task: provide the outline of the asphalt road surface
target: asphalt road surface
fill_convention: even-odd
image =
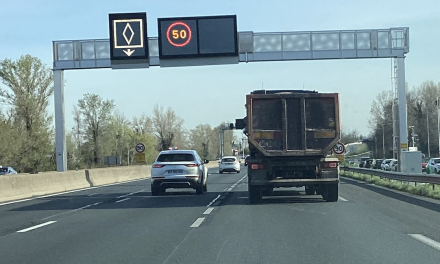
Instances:
[[[440,202],[422,198],[343,178],[340,185],[340,200],[336,203],[326,203],[318,196],[305,196],[303,188],[277,189],[272,197],[265,197],[263,203],[249,205],[247,197],[247,180],[245,166],[240,174],[218,174],[216,168],[210,169],[208,193],[196,195],[194,190],[168,190],[165,196],[151,197],[149,179],[73,192],[14,203],[0,205],[0,263],[81,263],[229,263],[400,263],[440,263],[440,209]]]

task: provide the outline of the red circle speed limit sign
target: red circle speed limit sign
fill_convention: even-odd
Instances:
[[[336,154],[343,154],[345,151],[345,147],[343,143],[339,142],[333,147],[333,152]]]
[[[136,152],[141,153],[143,153],[145,150],[145,145],[142,143],[138,143],[135,147]]]

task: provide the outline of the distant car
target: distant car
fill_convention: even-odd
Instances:
[[[397,171],[398,167],[398,160],[392,159],[394,160],[391,160],[388,166],[387,170],[390,171]]]
[[[430,160],[423,160],[422,165],[422,172],[426,172],[426,167],[429,161]]]
[[[226,156],[224,157],[223,157],[219,165],[219,173],[221,174],[224,172],[233,172],[240,173],[240,163],[236,156]]]
[[[208,178],[207,180],[208,171],[204,164],[208,163],[208,160],[202,160],[195,150],[170,150],[166,151],[161,151],[156,160],[152,165],[151,174],[151,192],[153,196],[165,193],[167,188],[190,188],[195,189],[197,194],[202,194],[207,191]]]
[[[364,164],[364,167],[367,168],[371,168],[373,163],[375,162],[375,159],[367,159]]]
[[[359,167],[361,168],[365,166],[366,159],[367,160],[371,158],[369,157],[361,157],[360,161],[359,162]]]
[[[426,166],[426,170],[427,174],[439,174],[440,172],[440,158],[431,158],[427,164]]]
[[[7,166],[6,166],[0,166],[0,175],[16,174],[18,173],[11,167]]]
[[[244,165],[247,166],[248,164],[248,162],[251,156],[249,155],[247,155],[245,159]]]
[[[376,159],[374,163],[372,168],[375,169],[381,169],[381,165],[383,161],[383,159]]]
[[[387,169],[388,171],[389,163],[394,159],[384,159],[381,165],[381,169],[386,171]]]

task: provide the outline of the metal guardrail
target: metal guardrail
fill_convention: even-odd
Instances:
[[[369,175],[371,175],[394,180],[409,182],[421,183],[438,184],[440,185],[440,176],[429,176],[425,174],[406,174],[398,172],[390,172],[378,170],[361,168],[344,167],[340,167],[340,170],[348,172],[359,173]]]

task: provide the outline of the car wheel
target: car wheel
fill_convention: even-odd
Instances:
[[[202,183],[201,183],[197,185],[196,188],[196,194],[200,195],[204,193],[204,187]]]
[[[206,181],[203,187],[203,191],[206,192],[208,191],[208,182]]]
[[[237,170],[236,173],[240,173],[240,170]]]
[[[157,196],[161,194],[160,187],[153,185],[151,185],[151,192],[152,196]]]
[[[219,174],[223,174],[223,171],[219,170]]]

